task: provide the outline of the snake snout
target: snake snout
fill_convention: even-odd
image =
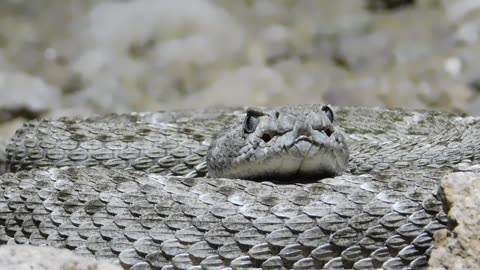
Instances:
[[[299,118],[295,123],[293,130],[294,137],[295,137],[297,141],[298,139],[306,137],[311,137],[313,130],[312,125],[304,118]]]

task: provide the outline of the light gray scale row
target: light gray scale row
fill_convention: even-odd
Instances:
[[[120,262],[126,269],[192,269],[218,269],[222,268],[243,269],[250,267],[265,269],[280,267],[288,269],[368,269],[381,267],[398,270],[400,266],[421,269],[426,265],[425,252],[432,247],[432,234],[446,225],[445,215],[437,208],[424,208],[432,203],[411,200],[406,196],[415,185],[413,180],[410,187],[401,186],[394,196],[373,195],[370,201],[358,200],[356,194],[384,181],[370,177],[346,175],[321,182],[291,185],[288,190],[268,183],[223,179],[181,178],[101,168],[65,168],[11,173],[0,176],[0,242],[7,243],[42,245],[46,244],[71,249],[90,256]],[[307,197],[296,204],[290,198],[296,195]],[[321,186],[321,194],[305,192]],[[339,193],[339,182],[349,187]],[[427,200],[436,200],[433,192]],[[268,193],[258,192],[263,187]],[[284,197],[286,191],[291,197]]]
[[[7,147],[8,170],[13,171],[26,170],[36,168],[81,166],[103,166],[109,168],[131,168],[151,172],[174,175],[185,175],[189,173],[196,175],[206,175],[206,167],[204,163],[208,145],[208,140],[215,134],[237,118],[233,112],[219,115],[218,113],[194,123],[190,121],[182,121],[181,117],[174,118],[170,116],[162,120],[156,119],[150,114],[140,115],[136,114],[78,119],[63,118],[56,120],[46,120],[34,121],[27,123],[17,131]]]

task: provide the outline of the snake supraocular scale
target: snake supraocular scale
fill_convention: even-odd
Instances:
[[[480,159],[479,118],[464,118],[445,113],[361,108],[336,108],[335,120],[331,109],[320,104],[267,109],[232,110],[150,113],[75,119],[44,120],[28,123],[18,131],[7,148],[10,173],[0,176],[0,242],[5,243],[48,245],[72,249],[81,254],[120,262],[126,269],[249,269],[253,268],[274,269],[421,269],[426,268],[434,232],[446,227],[446,216],[436,195],[440,179],[451,171],[473,169]],[[260,180],[225,179],[220,176],[238,176]],[[310,155],[317,162],[315,167],[305,161]],[[275,162],[264,161],[268,156],[279,157]],[[332,177],[314,179],[316,174]],[[208,168],[212,177],[203,178]],[[287,163],[277,162],[293,156]],[[273,172],[265,169],[275,167]]]

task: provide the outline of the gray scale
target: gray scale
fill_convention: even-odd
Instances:
[[[73,250],[79,254],[118,263],[127,269],[373,269],[426,269],[434,232],[446,228],[447,218],[437,194],[439,180],[458,166],[478,164],[478,138],[480,134],[478,119],[465,120],[448,114],[360,108],[338,108],[336,112],[338,128],[348,134],[350,160],[348,170],[340,176],[308,182],[292,179],[289,183],[212,178],[202,178],[207,172],[206,158],[209,142],[214,134],[243,119],[241,112],[224,110],[208,112],[149,113],[79,119],[40,120],[27,123],[16,134],[7,148],[10,172],[0,176],[0,244],[49,245]]]

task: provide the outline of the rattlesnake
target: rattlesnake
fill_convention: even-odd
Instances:
[[[47,245],[72,249],[80,254],[119,262],[125,269],[357,269],[424,269],[433,248],[432,233],[446,227],[447,219],[437,194],[440,179],[452,171],[469,170],[480,161],[480,118],[458,116],[446,113],[346,107],[332,109],[321,104],[275,108],[239,109],[145,113],[33,121],[18,130],[6,149],[10,172],[0,176],[0,241],[4,243]],[[292,140],[300,144],[290,148]],[[240,177],[244,179],[229,179],[220,177]],[[272,163],[267,157],[277,157]]]

